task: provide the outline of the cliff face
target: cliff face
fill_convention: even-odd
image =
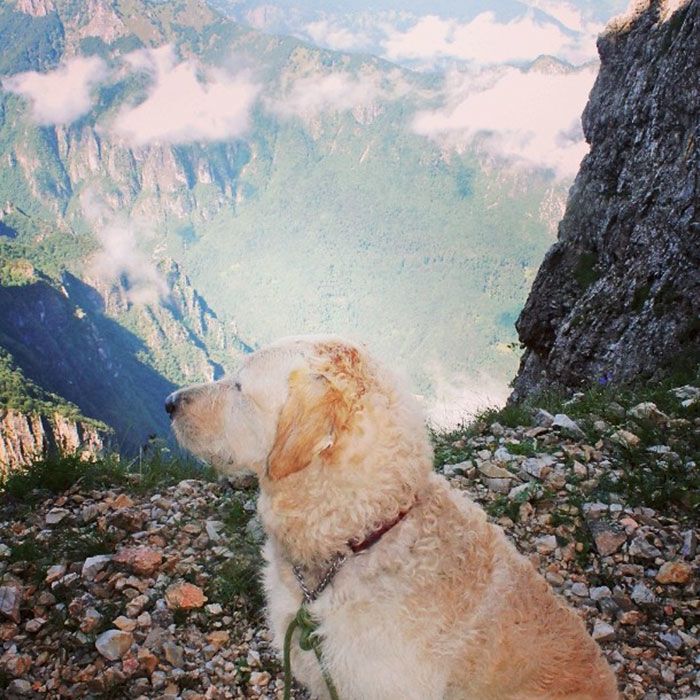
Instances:
[[[614,21],[599,39],[600,72],[583,115],[583,129],[591,147],[572,188],[556,242],[546,256],[516,326],[526,348],[514,386],[513,400],[552,386],[576,387],[597,382],[624,382],[653,375],[683,356],[700,350],[700,224],[697,219],[699,202],[700,82],[700,1],[670,2],[646,1],[627,16]]]
[[[87,457],[96,456],[104,450],[106,439],[106,433],[89,423],[73,420],[58,413],[47,416],[34,413],[28,414],[12,409],[0,409],[0,482],[10,470],[29,464],[36,459],[51,452],[66,454],[79,453]]]

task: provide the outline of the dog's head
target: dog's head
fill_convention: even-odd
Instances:
[[[296,338],[282,341],[248,356],[237,374],[216,382],[192,386],[173,393],[166,399],[166,409],[170,415],[174,431],[180,444],[224,473],[248,469],[275,482],[300,471],[315,462],[329,462],[341,447],[354,422],[363,409],[363,399],[367,392],[370,370],[361,350],[356,346],[337,339]]]

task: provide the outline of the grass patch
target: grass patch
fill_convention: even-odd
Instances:
[[[60,494],[77,485],[85,489],[99,489],[119,486],[133,492],[147,492],[157,487],[173,485],[184,479],[216,480],[216,475],[211,468],[201,466],[194,461],[170,457],[166,449],[155,451],[146,458],[126,461],[115,455],[87,462],[76,455],[48,457],[37,461],[24,469],[11,472],[4,481],[0,482],[0,505],[4,502],[34,503],[49,495]]]
[[[525,439],[518,443],[506,443],[505,447],[508,452],[513,455],[520,455],[528,457],[532,457],[536,455],[537,451],[534,440],[530,439]]]
[[[532,410],[528,404],[519,404],[511,403],[501,408],[491,407],[478,414],[475,418],[476,422],[484,424],[488,426],[494,423],[498,423],[504,427],[515,428],[521,426],[531,426],[533,421]]]

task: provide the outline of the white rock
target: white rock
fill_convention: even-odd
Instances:
[[[638,582],[635,586],[631,594],[632,600],[638,604],[653,604],[657,601],[657,597],[644,583]]]
[[[603,600],[601,599],[605,598],[612,597],[612,593],[611,589],[607,586],[600,586],[598,587],[592,587],[589,592],[590,598],[595,601]]]
[[[95,555],[97,556],[90,557],[85,560],[83,565],[81,574],[83,579],[90,581],[93,581],[98,573],[104,569],[112,559],[112,555]]]
[[[109,660],[116,661],[126,654],[133,642],[133,634],[119,630],[109,630],[99,635],[95,642],[95,646],[100,654]]]
[[[543,479],[548,475],[556,461],[551,455],[539,455],[541,456],[527,458],[522,464],[521,467],[524,472],[538,479]]]
[[[535,539],[535,543],[537,551],[541,554],[548,554],[554,552],[557,547],[557,541],[555,535],[543,535]]]
[[[552,424],[552,427],[557,428],[562,432],[567,433],[572,436],[581,438],[586,437],[584,433],[575,421],[574,421],[565,414],[555,414]]]
[[[62,508],[53,508],[49,510],[45,517],[45,521],[47,525],[52,526],[58,524],[66,518],[70,514],[69,510]]]
[[[599,620],[596,620],[592,634],[593,639],[597,641],[608,641],[614,639],[616,635],[615,629],[609,624]]]

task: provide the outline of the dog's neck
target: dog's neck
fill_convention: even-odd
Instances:
[[[361,493],[348,489],[346,499],[323,500],[328,491],[317,483],[316,487],[296,490],[292,493],[278,493],[271,495],[262,490],[259,500],[259,509],[266,532],[274,538],[289,561],[308,569],[323,567],[329,561],[338,554],[349,554],[369,548],[404,518],[416,501],[418,491],[406,489],[390,495],[378,488],[378,493]]]

